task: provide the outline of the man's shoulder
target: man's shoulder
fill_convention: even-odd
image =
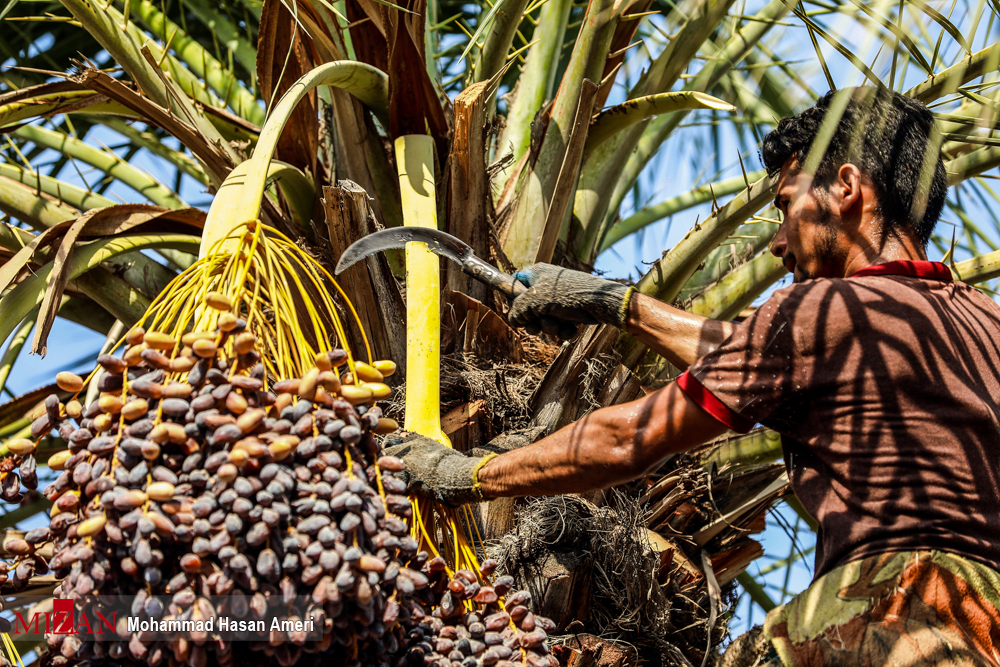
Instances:
[[[883,275],[842,278],[818,278],[795,283],[776,291],[771,297],[775,303],[785,308],[796,307],[829,307],[838,303],[849,304],[883,299],[886,293],[912,290],[924,280],[916,279],[914,283],[909,280],[897,280],[901,276]]]
[[[795,283],[777,291],[754,314],[769,320],[785,321],[792,325],[798,338],[820,336],[830,340],[838,337],[863,335],[868,329],[885,329],[887,322],[905,321],[919,311],[925,319],[937,320],[956,310],[969,313],[983,325],[1000,326],[1000,305],[974,287],[959,281],[943,281],[896,275],[872,275],[850,278],[821,278]]]
[[[848,279],[819,278],[797,282],[775,291],[771,297],[765,303],[776,309],[782,310],[786,315],[803,308],[819,308],[830,303],[838,297],[854,296],[864,291],[864,286],[860,285],[855,281]]]
[[[915,276],[892,274],[879,275],[875,274],[842,278],[819,278],[796,283],[776,291],[772,297],[777,304],[788,304],[783,307],[800,306],[819,307],[823,305],[829,306],[837,303],[854,304],[877,301],[882,303],[890,296],[893,301],[904,303],[911,301],[919,302],[934,295],[956,296],[984,301],[996,307],[995,302],[975,287],[960,281],[947,281]]]
[[[757,311],[756,316],[766,321],[769,329],[773,329],[773,324],[782,323],[789,325],[800,347],[811,348],[813,339],[821,338],[830,342],[859,335],[860,329],[871,324],[870,306],[877,297],[869,287],[850,279],[819,278],[798,282],[776,291]]]

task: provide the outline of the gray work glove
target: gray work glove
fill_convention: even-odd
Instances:
[[[486,462],[500,454],[530,443],[542,433],[543,429],[537,428],[509,432],[496,438],[485,445],[463,453],[443,445],[432,439],[415,434],[409,434],[397,445],[384,449],[382,454],[403,459],[405,470],[399,475],[407,482],[408,492],[435,499],[447,505],[455,507],[467,503],[485,500],[478,483],[477,472]]]
[[[531,334],[542,332],[564,339],[572,338],[577,332],[578,324],[591,324],[604,323],[623,328],[633,290],[627,286],[586,273],[543,263],[539,263],[517,272],[514,277],[529,287],[527,291],[513,300],[508,318],[512,325],[525,328]]]

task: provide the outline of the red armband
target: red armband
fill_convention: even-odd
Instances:
[[[686,371],[676,379],[677,386],[693,401],[706,412],[715,418],[728,428],[738,433],[745,433],[750,431],[755,423],[729,408],[699,382],[689,371]]]

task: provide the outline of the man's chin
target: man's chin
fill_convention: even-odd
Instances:
[[[788,272],[792,274],[793,282],[798,283],[813,278],[807,271],[803,270],[793,254],[789,254],[784,255],[783,262],[785,267]]]

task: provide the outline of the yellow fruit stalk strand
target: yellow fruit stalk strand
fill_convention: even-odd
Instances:
[[[338,290],[346,307],[362,328],[353,306],[327,271],[280,232],[254,220],[238,226],[228,235],[222,238],[197,262],[175,279],[150,307],[142,323],[148,331],[164,332],[170,349],[179,349],[186,331],[214,331],[217,327],[224,330],[235,322],[233,315],[246,319],[246,329],[259,338],[263,364],[274,378],[300,377],[311,367],[317,354],[341,343],[349,355],[348,363],[353,373],[354,363],[333,299],[325,285],[326,280]],[[202,347],[209,355],[220,341],[200,340],[191,344],[197,354]],[[227,356],[236,357],[237,337],[227,342]],[[371,363],[370,345],[364,336],[366,358]],[[235,248],[230,242],[235,238],[240,242]],[[150,345],[148,334],[144,342]]]
[[[9,663],[17,667],[24,667],[24,664],[20,655],[12,639],[8,633],[2,633],[3,644],[8,656]]]

